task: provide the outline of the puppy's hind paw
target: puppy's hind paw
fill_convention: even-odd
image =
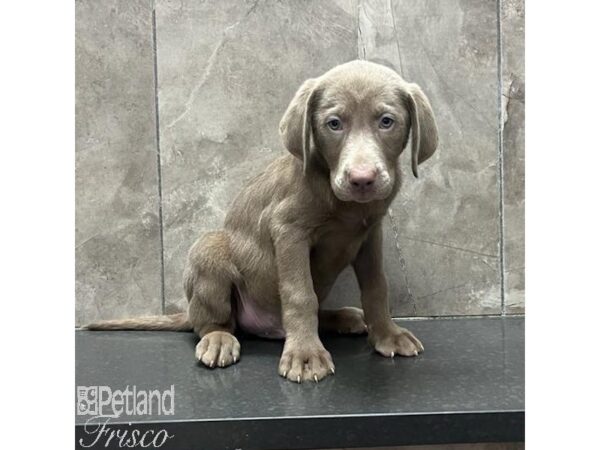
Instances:
[[[377,352],[384,356],[393,358],[397,355],[409,357],[418,356],[424,349],[422,343],[408,330],[396,326],[384,334],[374,334],[369,337]]]

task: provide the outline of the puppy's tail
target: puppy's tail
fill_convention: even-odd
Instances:
[[[192,331],[193,327],[188,319],[187,312],[169,315],[155,316],[151,316],[128,319],[106,320],[92,323],[80,328],[83,330],[91,330],[95,331],[106,330],[135,330],[158,331]]]

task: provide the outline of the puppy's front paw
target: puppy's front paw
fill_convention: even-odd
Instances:
[[[303,343],[289,344],[287,340],[279,364],[279,374],[291,381],[299,383],[303,381],[312,381],[317,382],[330,374],[334,374],[334,365],[330,353],[325,349],[320,341],[309,343]]]
[[[384,356],[393,357],[396,355],[407,356],[416,356],[424,350],[422,343],[408,330],[395,325],[387,331],[382,333],[373,333],[369,338],[376,351]]]
[[[237,362],[240,357],[240,344],[236,337],[227,332],[219,331],[214,331],[203,336],[197,345],[195,354],[197,359],[210,368],[219,367],[226,367]]]

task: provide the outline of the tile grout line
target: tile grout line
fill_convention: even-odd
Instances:
[[[162,172],[161,161],[160,138],[159,106],[158,97],[158,79],[157,56],[156,17],[155,6],[153,1],[152,10],[152,31],[153,53],[154,96],[156,145],[157,163],[158,195],[159,231],[160,253],[161,281],[161,311],[164,316],[166,308],[165,301],[165,275],[164,250],[163,208],[162,185]]]
[[[497,36],[497,63],[498,91],[497,95],[498,109],[498,176],[499,180],[498,184],[499,188],[499,241],[499,248],[500,258],[499,257],[500,276],[501,312],[502,316],[506,316],[505,285],[505,261],[504,230],[505,226],[504,209],[504,143],[503,139],[504,123],[502,100],[503,88],[502,61],[502,48],[501,0],[496,0]]]
[[[406,288],[407,294],[407,301],[412,305],[413,312],[416,318],[417,315],[417,306],[416,302],[417,298],[413,295],[410,288],[406,264],[406,260],[403,255],[400,242],[400,235],[397,224],[395,222],[391,205],[387,212],[391,225],[394,238],[394,243],[398,259],[398,263],[402,274],[404,279],[404,283]]]
[[[359,59],[366,60],[366,50],[363,39],[361,26],[360,19],[361,21],[362,0],[356,0],[356,16],[357,38],[357,58]],[[361,48],[362,50],[362,56],[361,53]]]
[[[404,74],[404,66],[403,62],[399,43],[398,38],[396,22],[395,14],[393,9],[392,0],[389,0],[389,6],[388,4],[390,14],[392,21],[394,40],[395,41],[398,58],[398,71],[401,77],[405,79]]]

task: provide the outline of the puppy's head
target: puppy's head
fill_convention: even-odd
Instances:
[[[290,152],[303,161],[305,174],[316,165],[324,166],[329,172],[330,183],[335,196],[343,201],[367,202],[386,198],[392,193],[395,182],[398,158],[412,133],[412,172],[418,177],[418,165],[430,157],[436,150],[438,139],[436,123],[429,101],[417,85],[405,82],[395,71],[380,65],[364,61],[354,61],[336,67],[318,78],[306,80],[295,95],[280,123],[280,131],[285,146]]]

